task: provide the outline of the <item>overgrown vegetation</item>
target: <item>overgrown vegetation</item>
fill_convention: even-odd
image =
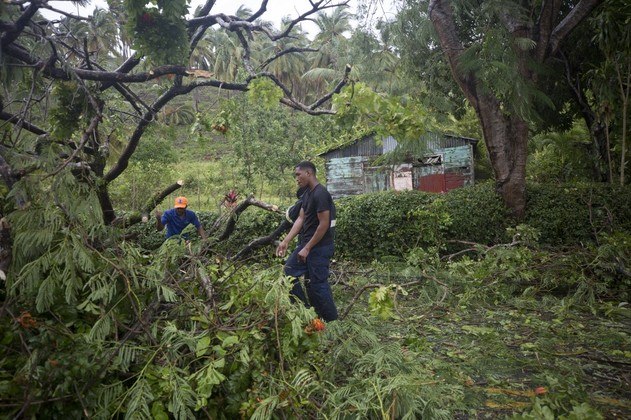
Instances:
[[[0,418],[233,418],[317,418],[445,419],[449,418],[586,419],[631,417],[629,366],[631,362],[631,193],[628,182],[629,21],[629,9],[623,1],[584,0],[560,7],[490,2],[472,5],[465,0],[406,1],[394,20],[370,25],[372,2],[364,2],[353,17],[344,2],[314,1],[277,28],[263,20],[265,10],[216,11],[214,0],[190,11],[185,0],[108,0],[108,9],[98,9],[86,20],[70,14],[51,21],[38,12],[51,7],[44,1],[1,2],[0,115]],[[270,246],[240,254],[256,238],[270,234],[283,220],[282,207],[296,200],[291,166],[301,159],[315,159],[324,182],[320,152],[368,133],[396,136],[409,152],[421,150],[418,140],[429,129],[480,138],[475,171],[478,185],[441,194],[388,192],[345,198],[337,201],[337,251],[330,278],[342,319],[324,326],[312,310],[290,301],[290,282]],[[152,211],[169,207],[174,193],[188,197],[211,239],[167,240],[155,228]],[[504,205],[514,199],[525,205],[518,221]],[[299,25],[313,20],[319,29],[312,41]]]
[[[245,265],[231,262],[197,242],[167,241],[151,253],[121,239],[103,251],[95,245],[115,233],[87,222],[93,199],[86,192],[73,190],[66,199],[85,202],[65,215],[46,199],[12,219],[17,243],[24,245],[15,260],[25,267],[7,283],[3,319],[4,373],[0,385],[5,412],[12,416],[72,416],[150,418],[310,417],[317,413],[331,417],[448,418],[464,415],[501,415],[515,413],[515,418],[539,418],[543,413],[577,419],[628,415],[631,409],[623,373],[630,362],[629,307],[631,238],[626,232],[599,236],[599,243],[564,251],[540,245],[540,231],[524,224],[508,230],[509,244],[473,245],[455,254],[440,253],[449,237],[427,224],[415,229],[418,241],[401,255],[362,265],[347,262],[335,264],[332,280],[343,319],[316,333],[309,326],[315,313],[289,301],[290,281],[281,275],[281,262],[272,258]],[[70,216],[76,225],[74,231],[53,231],[54,221]],[[41,222],[32,220],[34,208],[38,206]],[[433,246],[423,243],[432,232]],[[447,220],[439,213],[433,223]],[[23,402],[25,391],[32,399]]]
[[[470,242],[490,245],[511,240],[506,230],[516,223],[511,219],[491,183],[482,183],[475,186],[455,190],[443,195],[411,191],[398,192],[394,191],[345,198],[338,201],[338,224],[336,228],[339,252],[349,258],[369,260],[385,256],[400,256],[408,250],[419,246],[436,248],[442,251],[459,249],[463,246],[457,242]],[[529,184],[527,192],[528,198],[528,210],[522,222],[538,230],[541,245],[567,247],[581,243],[586,246],[600,241],[601,235],[631,230],[631,211],[627,203],[631,202],[631,190],[627,187],[620,187],[602,184]]]

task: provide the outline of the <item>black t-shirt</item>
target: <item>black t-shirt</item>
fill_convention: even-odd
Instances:
[[[336,210],[331,196],[327,189],[318,183],[313,190],[306,192],[302,198],[302,208],[304,211],[304,219],[301,234],[301,244],[304,245],[308,243],[313,236],[319,224],[317,213],[328,210],[330,213],[330,223],[334,221],[336,217]],[[329,228],[321,240],[314,246],[316,247],[333,244],[334,236],[334,224],[333,227],[329,226]]]

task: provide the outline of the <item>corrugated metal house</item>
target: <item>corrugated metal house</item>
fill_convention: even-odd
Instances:
[[[368,136],[320,154],[325,160],[327,187],[333,198],[386,190],[407,190],[414,189],[432,192],[444,192],[466,185],[472,185],[474,181],[474,147],[478,140],[474,139],[444,134],[428,133],[421,137],[422,156],[408,156],[395,164],[375,164],[376,159],[386,153],[395,151],[399,143],[392,137],[383,138],[380,142],[373,136]]]

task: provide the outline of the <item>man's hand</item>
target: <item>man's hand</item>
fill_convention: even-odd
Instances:
[[[306,247],[305,247],[301,249],[297,256],[298,260],[303,263],[307,261],[306,260],[310,252],[310,249]]]
[[[288,245],[285,241],[281,241],[277,247],[276,251],[276,255],[280,257],[283,257],[286,253]]]
[[[164,227],[161,220],[163,214],[161,211],[157,210],[156,210],[155,214],[156,220],[156,227],[157,231],[161,231]]]

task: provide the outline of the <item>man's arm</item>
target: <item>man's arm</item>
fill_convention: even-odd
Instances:
[[[163,230],[164,226],[165,227],[161,220],[162,218],[163,213],[159,211],[157,211],[155,212],[156,220],[156,229],[159,231]]]
[[[326,233],[330,226],[330,210],[319,212],[317,214],[319,223],[313,236],[309,241],[302,249],[298,254],[298,259],[304,261],[305,261],[312,248],[319,243]]]
[[[302,228],[304,221],[304,211],[301,207],[300,213],[298,217],[294,223],[290,231],[280,244],[278,246],[276,251],[276,255],[281,257],[285,255],[288,245],[294,237],[298,235],[298,234]]]
[[[207,239],[207,235],[204,229],[201,224],[200,224],[198,228],[197,229],[198,233],[203,240],[205,240]]]

